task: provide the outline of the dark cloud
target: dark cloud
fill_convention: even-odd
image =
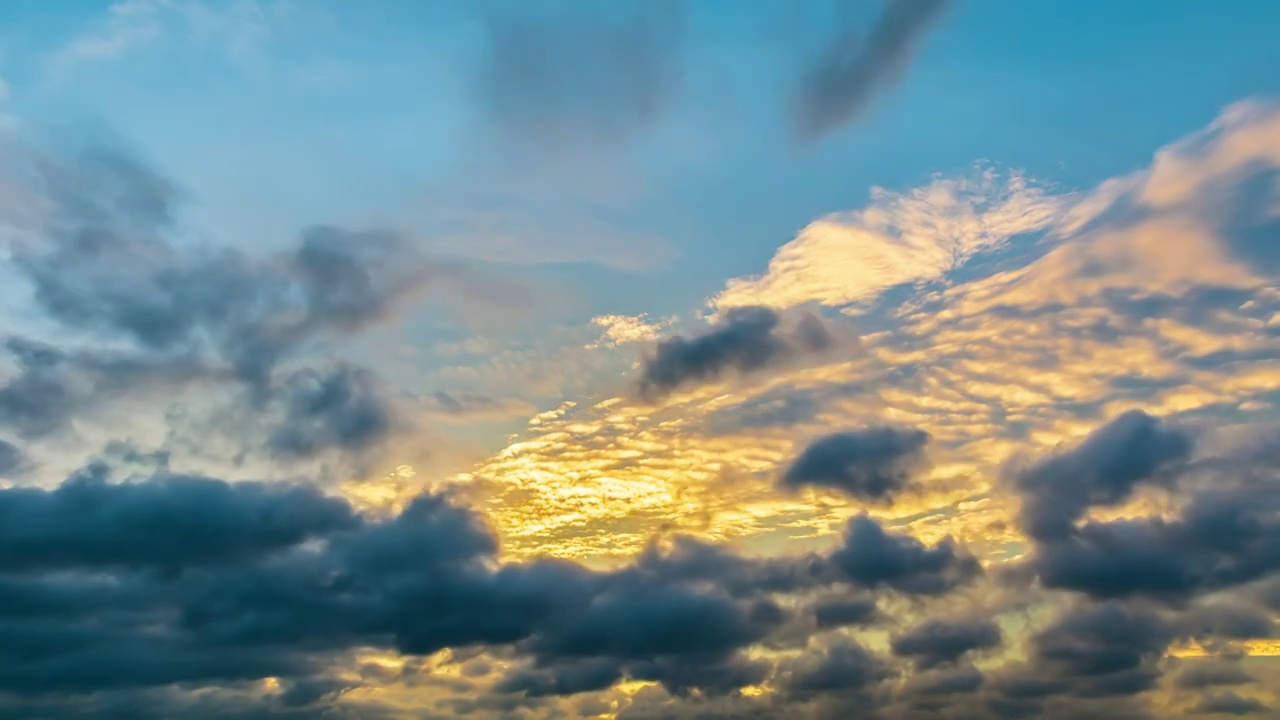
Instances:
[[[810,486],[839,490],[853,497],[866,500],[889,500],[907,485],[912,475],[924,462],[923,451],[930,436],[918,430],[904,430],[885,427],[827,435],[811,443],[787,469],[782,476],[782,483],[792,488]]]
[[[1024,530],[1035,540],[1050,540],[1069,536],[1074,523],[1091,507],[1112,506],[1128,499],[1138,483],[1159,481],[1159,473],[1188,458],[1193,446],[1192,439],[1180,430],[1168,428],[1158,419],[1140,411],[1131,411],[1120,416],[1092,433],[1079,445],[1032,466],[1018,473],[1015,482],[1023,502],[1021,521]]]
[[[1228,691],[1204,697],[1194,706],[1194,712],[1205,714],[1222,714],[1239,716],[1263,714],[1272,711],[1269,707],[1256,699],[1244,697]]]
[[[875,96],[900,79],[921,36],[949,5],[948,0],[885,0],[883,12],[867,34],[862,37],[854,27],[844,30],[807,73],[797,98],[794,121],[797,134],[805,141],[816,140],[856,119]]]
[[[907,594],[936,595],[944,594],[982,574],[982,567],[975,558],[948,538],[931,547],[925,545],[911,535],[886,532],[880,523],[864,514],[850,521],[843,542],[830,556],[830,563],[840,576],[857,585],[869,588],[888,587]]]
[[[91,466],[52,490],[19,487],[0,492],[0,571],[51,570],[113,566],[148,566],[162,569],[250,561],[270,552],[286,549],[312,538],[355,527],[360,523],[347,502],[323,496],[314,487],[279,483],[228,483],[215,479],[176,475],[157,476],[145,482],[110,483],[106,466]]]
[[[1156,664],[1177,637],[1176,629],[1164,618],[1155,612],[1114,602],[1093,605],[1084,605],[1067,612],[1031,638],[1031,666],[1026,674],[1005,679],[1002,690],[1006,696],[1035,698],[1053,695],[1072,695],[1088,697],[1132,696],[1152,688],[1161,674]]]
[[[891,638],[891,649],[896,656],[911,658],[919,669],[930,669],[941,665],[955,662],[968,653],[997,647],[1004,641],[999,627],[993,621],[976,619],[954,620],[937,618],[925,621]]]
[[[848,599],[831,600],[820,602],[814,606],[813,611],[814,619],[818,628],[822,629],[853,626],[869,624],[878,617],[878,607],[874,599],[868,598]]]
[[[704,334],[688,338],[677,336],[661,341],[652,355],[644,359],[638,386],[643,397],[658,397],[686,384],[713,381],[730,372],[747,373],[778,365],[797,356],[827,349],[834,340],[818,318],[806,315],[788,335],[778,313],[766,307],[740,307],[727,310],[723,318]]]
[[[1238,586],[1264,577],[1280,568],[1280,486],[1268,483],[1252,487],[1197,492],[1174,519],[1151,517],[1087,523],[1066,538],[1039,544],[1029,562],[1045,586],[1078,591],[1099,598],[1141,595],[1183,602],[1198,594]]]
[[[860,691],[895,676],[896,672],[882,659],[864,647],[848,639],[839,639],[815,652],[807,653],[788,664],[783,671],[783,688],[788,695],[797,699],[804,699],[827,693],[842,693]]]
[[[1275,624],[1271,616],[1259,608],[1228,601],[1218,601],[1192,608],[1180,618],[1179,626],[1184,634],[1191,637],[1211,639],[1242,640],[1273,637],[1275,633]]]
[[[1181,689],[1196,690],[1218,686],[1231,686],[1249,684],[1255,682],[1256,678],[1245,671],[1237,662],[1232,662],[1207,659],[1203,660],[1190,660],[1184,669],[1178,673],[1175,679],[1175,685]]]
[[[521,693],[528,697],[559,696],[576,694],[609,688],[623,678],[623,664],[612,658],[591,658],[586,660],[561,663],[549,668],[521,670],[508,675],[496,685],[495,690],[502,693]]]
[[[345,502],[301,485],[240,483],[169,474],[120,483],[110,483],[106,466],[88,468],[55,489],[0,489],[0,692],[42,697],[49,693],[112,692],[187,682],[213,686],[268,677],[281,678],[284,706],[324,705],[341,694],[342,686],[320,681],[326,653],[373,645],[424,656],[445,648],[505,647],[534,664],[503,679],[501,689],[534,697],[607,687],[622,678],[657,681],[674,694],[723,693],[764,680],[770,665],[741,655],[787,621],[786,612],[759,593],[740,598],[710,586],[675,563],[599,574],[565,561],[500,564],[496,539],[478,516],[437,495],[420,495],[396,516],[381,520],[361,519]]]
[[[390,436],[396,423],[391,402],[370,371],[345,364],[322,371],[308,368],[292,372],[278,390],[284,415],[268,439],[267,446],[275,455],[288,458],[309,457],[330,448],[351,452],[363,452],[379,444]]]
[[[903,689],[904,694],[917,698],[925,698],[973,693],[979,690],[985,682],[985,677],[982,672],[971,666],[944,669],[916,675],[908,680]],[[949,697],[945,702],[952,702]]]
[[[574,13],[557,12],[549,6],[491,11],[486,18],[487,46],[479,80],[480,96],[492,124],[523,149],[541,154],[594,149],[619,141],[656,123],[678,90],[681,78],[684,8],[682,0],[659,0],[622,6],[571,3]]]

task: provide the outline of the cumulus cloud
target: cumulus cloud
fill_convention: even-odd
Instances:
[[[1168,487],[1191,471],[1177,468],[1190,454],[1193,440],[1182,431],[1164,427],[1159,419],[1131,411],[1095,431],[1076,447],[1052,456],[1019,475],[1016,482],[1023,497],[1022,523],[1035,544],[1028,565],[1046,587],[1073,590],[1096,598],[1147,597],[1181,603],[1200,595],[1252,582],[1280,569],[1280,525],[1275,517],[1280,504],[1280,488],[1273,473],[1261,473],[1225,459],[1205,462],[1209,467],[1232,466],[1233,472],[1208,471],[1215,486],[1181,492],[1182,501],[1171,514],[1076,522],[1091,507],[1115,506],[1129,498],[1140,483]],[[1241,485],[1241,477],[1253,478]]]
[[[853,583],[870,588],[886,587],[909,593],[928,595],[945,594],[983,573],[979,562],[948,537],[931,548],[910,535],[885,531],[882,525],[864,514],[854,518],[848,525],[843,544],[832,554],[831,560],[836,569]]]
[[[913,659],[918,668],[927,669],[955,662],[967,653],[995,648],[1002,643],[1002,634],[998,626],[990,620],[974,619],[954,620],[938,618],[926,621],[891,638],[891,647],[895,655]]]
[[[686,384],[712,382],[731,372],[745,374],[776,366],[800,356],[825,350],[835,341],[820,319],[811,315],[802,316],[794,328],[783,327],[781,315],[766,307],[731,308],[723,318],[704,333],[687,338],[679,335],[659,342],[654,352],[643,360],[638,388],[642,396],[653,398],[670,392]]]
[[[1025,500],[1021,515],[1023,527],[1031,537],[1040,540],[1051,540],[1069,534],[1073,525],[1090,507],[1114,505],[1126,500],[1140,482],[1156,482],[1160,471],[1188,458],[1193,446],[1192,440],[1186,433],[1164,427],[1160,420],[1140,411],[1131,411],[1096,430],[1077,447],[1042,461],[1018,475],[1016,483]]]
[[[924,448],[929,436],[924,431],[887,428],[872,428],[866,430],[832,434],[818,439],[806,447],[781,477],[783,485],[794,488],[808,486],[838,490],[857,498],[869,500],[889,500],[906,486],[912,473],[922,464]]]

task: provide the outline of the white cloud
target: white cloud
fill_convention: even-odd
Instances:
[[[673,324],[674,319],[670,318],[651,323],[645,313],[636,316],[620,315],[603,315],[592,318],[592,324],[602,330],[602,337],[587,348],[606,347],[615,347],[622,344],[652,341],[659,337],[663,329]]]
[[[122,0],[111,5],[104,20],[92,31],[77,36],[55,56],[52,65],[55,72],[64,73],[80,64],[115,59],[132,49],[150,42],[158,36],[162,27],[162,13],[174,7],[172,0]]]
[[[830,215],[808,225],[795,239],[780,248],[762,276],[730,279],[725,290],[711,302],[718,308],[757,304],[784,307],[810,302],[837,307],[872,300],[887,289],[902,284],[939,280],[978,253],[998,248],[1016,236],[1043,230],[1059,219],[1075,198],[1070,195],[1054,195],[1019,173],[1002,173],[990,167],[980,167],[972,176],[960,179],[936,177],[929,185],[901,193],[874,187],[869,208]]]
[[[271,13],[277,9],[289,10],[287,4],[264,6],[257,0],[243,0],[212,2],[200,0],[120,0],[110,6],[104,18],[92,29],[72,39],[52,60],[51,67],[54,74],[64,74],[81,65],[115,60],[131,52],[170,36],[177,36],[194,43],[212,45],[234,60],[242,59],[271,36]]]

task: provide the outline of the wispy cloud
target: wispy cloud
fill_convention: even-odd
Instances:
[[[64,76],[78,67],[116,60],[161,41],[192,42],[215,47],[233,60],[243,59],[271,36],[271,23],[269,13],[258,0],[229,0],[223,3],[210,3],[205,0],[120,0],[110,5],[104,17],[95,22],[92,28],[74,37],[52,57],[49,69],[57,76]]]
[[[797,134],[803,141],[813,141],[855,120],[876,96],[901,77],[924,32],[949,6],[949,0],[883,0],[884,9],[873,27],[862,37],[855,27],[843,30],[806,76],[796,99],[794,126]]]

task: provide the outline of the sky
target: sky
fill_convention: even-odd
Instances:
[[[1181,718],[1280,718],[1280,67],[1280,4],[1257,0],[1218,5],[1197,0],[425,0],[8,0],[0,5],[0,718],[518,720]]]

